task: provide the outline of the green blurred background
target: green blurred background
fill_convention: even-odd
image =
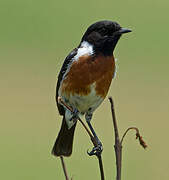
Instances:
[[[46,1],[34,0],[0,0],[0,90],[1,94],[0,107],[0,117],[1,121],[0,130],[0,179],[9,180],[29,180],[64,179],[63,173],[61,168],[60,159],[53,157],[50,153],[53,144],[60,127],[61,119],[56,109],[54,95],[55,97],[55,86],[58,72],[65,57],[73,48],[77,46],[83,33],[90,24],[96,21],[106,19],[118,21],[124,27],[131,28],[133,32],[122,37],[115,51],[115,55],[117,59],[118,69],[116,78],[113,82],[109,94],[114,97],[117,118],[121,135],[130,126],[137,126],[142,134],[148,145],[147,151],[141,148],[135,138],[134,131],[128,134],[123,146],[123,164],[122,175],[123,179],[135,179],[139,180],[146,179],[157,180],[161,179],[165,180],[169,180],[169,156],[168,129],[169,123],[168,119],[169,115],[168,111],[169,103],[169,52],[168,48],[169,40],[169,10],[169,0],[143,0],[139,1],[133,0],[118,1],[108,0],[102,1],[90,0],[82,1],[78,0],[66,1],[50,0]],[[86,153],[87,149],[91,149],[92,145],[89,140],[83,129],[79,123],[75,136],[74,149],[72,157],[66,159],[69,174],[74,180],[85,179],[100,179],[99,174],[97,160],[95,157],[89,158]],[[93,124],[99,135],[104,147],[103,157],[106,179],[111,179],[115,178],[115,158],[113,150],[114,139],[109,100],[107,98],[95,113],[93,120]]]

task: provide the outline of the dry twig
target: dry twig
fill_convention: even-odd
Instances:
[[[69,179],[66,168],[63,156],[60,156],[62,167],[64,172],[65,178],[66,180],[70,180]]]
[[[129,130],[133,130],[133,128],[136,132],[136,139],[139,139],[140,145],[144,148],[148,147],[147,146],[145,142],[139,132],[138,128],[134,127],[131,127],[127,129],[123,135],[121,141],[119,137],[119,136],[117,123],[115,113],[113,101],[112,97],[109,97],[109,99],[111,106],[112,116],[114,129],[115,137],[115,143],[114,148],[115,148],[116,164],[116,169],[117,171],[116,180],[121,180],[121,175],[122,159],[122,145],[124,138],[128,132]]]
[[[116,170],[117,174],[116,176],[116,180],[121,180],[121,170],[122,154],[122,147],[119,136],[117,123],[115,113],[113,101],[111,97],[109,97],[109,100],[111,104],[111,108],[113,123],[115,135],[115,143],[114,148],[115,148],[116,164]]]

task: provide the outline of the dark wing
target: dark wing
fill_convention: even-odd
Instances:
[[[58,93],[60,85],[60,84],[65,73],[69,64],[69,62],[70,64],[73,58],[77,53],[77,48],[75,48],[75,49],[71,51],[71,53],[65,58],[67,59],[65,59],[59,74],[58,77],[58,79],[56,87],[56,101],[57,105],[60,115],[64,115],[65,113],[64,107],[60,104],[58,102]]]

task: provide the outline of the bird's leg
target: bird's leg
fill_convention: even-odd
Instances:
[[[92,118],[92,113],[86,113],[85,117],[86,119],[86,121],[94,137],[96,141],[96,145],[92,150],[91,152],[87,152],[89,156],[95,155],[100,156],[103,150],[102,144],[98,137],[97,136],[95,131],[92,126],[90,122]]]
[[[79,113],[79,111],[75,108],[73,108],[73,111],[71,113],[72,116],[70,120],[70,121],[74,120],[73,121],[78,119],[79,115],[78,117]]]

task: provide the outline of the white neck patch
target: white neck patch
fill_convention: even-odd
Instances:
[[[77,61],[79,58],[80,57],[84,55],[92,55],[94,53],[93,48],[93,46],[89,43],[87,41],[83,41],[81,44],[81,45],[78,49],[76,56],[74,56],[74,60]]]

